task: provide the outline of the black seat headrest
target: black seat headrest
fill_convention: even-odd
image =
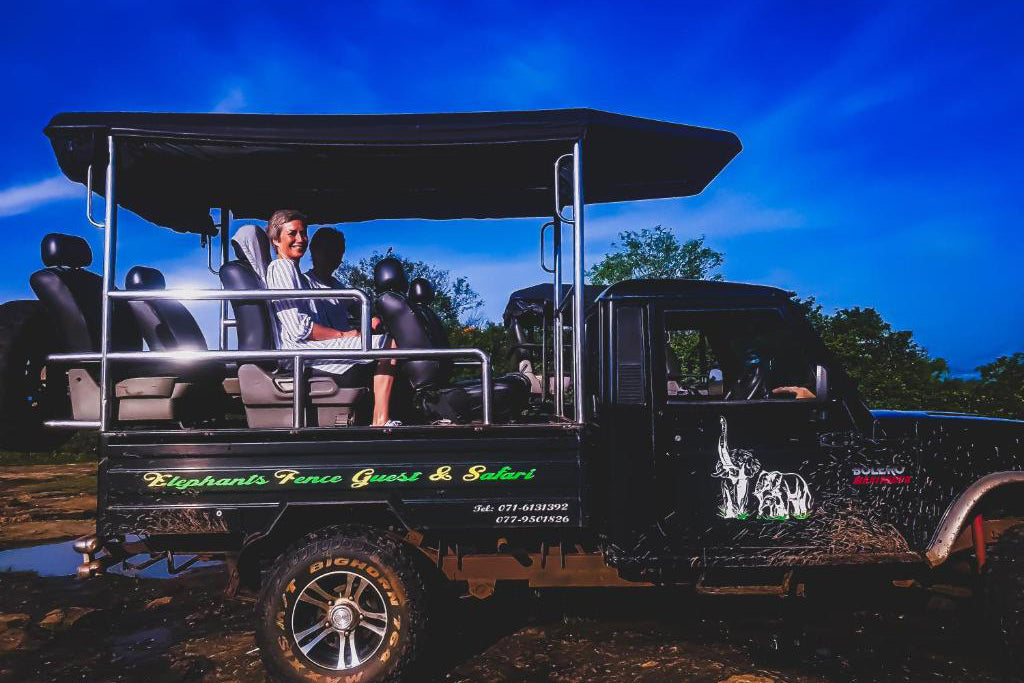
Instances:
[[[403,269],[401,261],[395,258],[389,257],[383,259],[376,264],[374,268],[374,281],[376,289],[379,293],[388,292],[397,292],[403,294],[408,290],[408,281]]]
[[[43,239],[41,245],[41,257],[45,266],[64,266],[74,268],[83,268],[89,266],[92,260],[92,252],[86,240],[77,236],[55,233],[49,233]]]
[[[142,266],[136,266],[129,270],[125,279],[125,286],[127,290],[161,290],[166,288],[165,278],[159,270]]]
[[[274,330],[269,307],[264,300],[231,300],[230,304],[235,314],[239,350],[263,350],[275,348]],[[225,290],[255,290],[265,288],[247,261],[237,260],[224,264],[218,272]],[[267,362],[268,368],[277,365]]]
[[[428,280],[418,277],[413,279],[410,284],[408,298],[411,304],[429,305],[434,300],[434,291]]]

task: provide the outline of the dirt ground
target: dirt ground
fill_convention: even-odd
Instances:
[[[456,600],[444,615],[443,638],[430,648],[434,659],[420,671],[424,683],[710,683],[724,681],[731,683],[826,683],[856,681],[1005,681],[989,659],[992,653],[973,635],[968,610],[921,595],[901,593],[819,603],[753,598],[698,598],[679,591],[627,590],[541,593],[510,587],[486,601]],[[80,681],[266,681],[250,628],[252,604],[221,599],[222,569],[208,567],[171,580],[141,579],[110,575],[83,582],[68,578],[42,578],[28,573],[0,575],[0,681],[14,683]]]
[[[921,589],[899,589],[886,584],[848,586],[840,582],[830,591],[800,599],[705,597],[683,590],[637,589],[537,592],[517,586],[502,586],[490,600],[454,599],[442,614],[438,637],[416,683],[807,683],[964,681],[993,682],[1006,680],[969,600],[956,601]],[[0,573],[0,683],[87,681],[213,681],[266,681],[251,630],[252,603],[222,598],[223,569],[215,567],[194,570],[171,580],[108,575],[82,582],[69,577],[40,577],[33,573]],[[0,468],[0,547],[22,546],[76,537],[92,529],[94,467],[86,465]]]
[[[95,531],[96,485],[96,464],[74,464],[8,466],[0,468],[0,550],[72,539]]]

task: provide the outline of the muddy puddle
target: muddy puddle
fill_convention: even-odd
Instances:
[[[42,577],[72,577],[76,575],[77,567],[82,561],[82,555],[75,552],[73,547],[74,540],[0,551],[0,572],[32,572]],[[161,561],[138,571],[116,564],[107,571],[111,574],[152,578],[170,578],[174,575],[169,570],[165,561]],[[218,566],[223,563],[200,561],[191,565],[190,569]],[[141,558],[132,558],[132,562],[139,565],[146,557]],[[190,558],[176,558],[177,565]]]
[[[96,487],[96,465],[76,463],[57,465],[33,465],[0,467],[0,550],[41,544],[76,538],[95,531]]]

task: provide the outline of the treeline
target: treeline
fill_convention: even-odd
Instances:
[[[862,396],[871,408],[916,409],[961,412],[1024,419],[1024,351],[1001,357],[977,368],[978,378],[952,378],[946,360],[933,357],[913,339],[912,331],[896,330],[873,308],[844,308],[828,313],[812,298],[796,299],[825,343],[859,385]],[[513,370],[510,360],[511,339],[501,323],[482,321],[482,302],[465,277],[453,277],[449,271],[389,253],[376,253],[357,263],[343,266],[338,277],[345,284],[372,290],[372,266],[387,254],[401,258],[409,277],[425,276],[437,290],[433,305],[447,325],[453,346],[480,348],[490,353],[497,373]],[[661,278],[722,279],[720,272],[725,255],[707,246],[703,237],[681,242],[672,231],[657,225],[654,229],[621,232],[608,254],[589,271],[588,279],[595,284],[607,284],[626,279]]]
[[[959,378],[950,376],[948,363],[943,359],[930,357],[927,350],[914,341],[912,332],[896,330],[873,308],[843,308],[828,315],[813,298],[796,301],[802,306],[827,347],[834,353],[852,377],[858,382],[861,394],[871,408],[918,409],[973,413],[984,415],[1024,419],[1024,353],[1020,352],[998,358],[977,368],[978,378]]]

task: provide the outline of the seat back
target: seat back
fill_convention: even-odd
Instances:
[[[236,328],[239,350],[271,350],[276,348],[273,321],[266,301],[259,300],[231,300],[231,304],[236,322]],[[246,261],[236,260],[227,263],[222,266],[219,273],[224,290],[260,290],[265,288],[253,269]]]
[[[448,335],[440,318],[430,305],[434,299],[434,291],[429,281],[423,278],[416,278],[410,283],[408,300],[414,311],[424,321],[430,340],[435,348],[450,348],[450,342]]]
[[[156,300],[140,301],[130,300],[128,304],[147,344],[151,350],[158,351],[191,350],[208,350],[205,338],[196,320],[184,305],[174,300]],[[159,270],[140,266],[136,266],[127,273],[125,283],[126,289],[132,291],[165,289],[165,278]]]
[[[405,294],[408,286],[401,264],[397,259],[387,258],[380,261],[374,268],[374,278],[377,291],[376,308],[386,328],[395,340],[399,348],[414,349],[441,348],[432,337],[426,320],[415,311]],[[402,361],[402,370],[415,390],[446,386],[451,378],[451,361],[415,360]]]
[[[100,350],[102,319],[102,277],[84,269],[92,262],[92,253],[87,242],[82,237],[52,233],[43,238],[41,246],[42,260],[46,267],[30,275],[30,285],[50,316],[56,331],[58,345],[63,352],[96,352]],[[111,349],[117,351],[137,351],[142,349],[142,337],[131,313],[124,302],[115,301],[113,307]]]

